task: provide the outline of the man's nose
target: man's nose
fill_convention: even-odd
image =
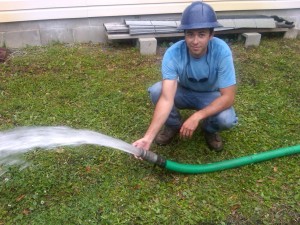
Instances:
[[[193,43],[195,44],[199,43],[200,40],[199,36],[195,35],[193,38]]]

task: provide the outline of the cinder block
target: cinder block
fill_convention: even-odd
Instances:
[[[58,28],[53,29],[41,30],[40,31],[41,44],[44,45],[50,44],[54,42],[67,43],[72,43],[74,42],[73,37],[72,30],[70,29]]]
[[[289,39],[295,39],[297,38],[299,34],[299,30],[294,28],[293,29],[289,29],[289,30],[285,32],[284,37],[284,38]]]
[[[16,22],[18,25],[19,23],[19,30],[13,30],[15,31],[34,30],[38,30],[40,29],[39,25],[39,21],[24,21],[20,22]],[[11,29],[10,31],[12,31]]]
[[[78,27],[73,29],[73,32],[74,42],[83,43],[89,43],[87,42],[97,43],[101,42],[101,30],[99,26],[91,26],[87,27]]]
[[[21,48],[29,46],[40,46],[41,44],[39,32],[38,30],[33,30],[31,31],[24,31],[8,32],[4,34],[4,38],[6,47],[9,48]]]
[[[245,43],[245,47],[255,46],[259,46],[261,38],[261,34],[257,33],[243,33],[242,36],[244,36],[246,38]]]
[[[70,29],[74,28],[79,27],[89,26],[89,20],[86,18],[76,18],[72,19],[65,19],[49,20],[45,20],[39,21],[39,28],[42,29],[46,29],[63,28],[67,29],[66,28]]]
[[[154,55],[156,54],[157,44],[157,39],[155,38],[139,38],[138,41],[138,45],[140,49],[140,53],[143,55]]]
[[[19,22],[11,22],[9,23],[0,23],[0,31],[3,32],[21,31],[22,30]]]

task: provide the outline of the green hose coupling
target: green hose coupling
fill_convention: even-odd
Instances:
[[[166,160],[162,157],[161,156],[156,154],[156,153],[146,150],[140,149],[140,153],[139,157],[149,162],[157,165],[164,168],[166,164]]]

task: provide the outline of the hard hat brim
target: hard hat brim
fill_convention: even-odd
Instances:
[[[207,22],[209,23],[204,23],[198,24],[200,23],[195,24],[183,25],[179,25],[177,29],[180,30],[198,29],[213,28],[224,27],[218,22]]]

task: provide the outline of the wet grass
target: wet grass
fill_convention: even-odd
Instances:
[[[8,172],[0,177],[0,224],[300,224],[300,171],[298,155],[291,156],[221,172],[198,175],[183,175],[164,170],[135,159],[129,155],[117,150],[96,146],[81,146],[75,148],[67,147],[46,151],[39,149],[27,153],[24,157],[31,162],[31,166],[21,171],[16,167],[10,167]],[[160,65],[161,55],[153,56],[141,56],[136,48],[126,45],[78,45],[70,46],[57,44],[49,47],[30,48],[13,52],[8,61],[0,65],[0,129],[4,130],[21,126],[45,125],[50,126],[58,125],[95,130],[121,139],[130,143],[142,136],[148,126],[153,110],[146,91],[148,86],[160,79]],[[239,125],[232,130],[222,133],[226,143],[225,151],[217,154],[208,150],[200,133],[189,140],[176,140],[168,147],[152,146],[152,151],[157,152],[168,159],[186,163],[207,163],[229,159],[278,148],[300,144],[300,98],[299,94],[300,80],[300,40],[284,40],[280,38],[264,38],[258,48],[245,49],[242,43],[232,43],[231,47],[233,51],[239,85],[235,107],[239,117]],[[188,116],[191,112],[185,111],[183,116]]]

